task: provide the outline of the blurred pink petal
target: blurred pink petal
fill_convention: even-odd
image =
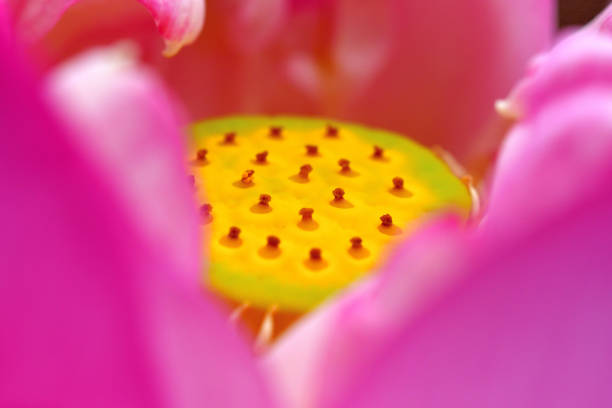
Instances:
[[[587,30],[565,39],[558,44],[548,53],[538,58],[537,68],[526,77],[512,94],[511,100],[522,114],[506,141],[497,164],[489,205],[487,227],[497,229],[505,235],[531,228],[543,219],[564,211],[601,183],[602,170],[612,159],[612,50],[611,38]],[[517,216],[523,222],[514,222]]]
[[[148,27],[139,25],[144,16],[123,19],[129,30],[102,22],[98,14],[88,15],[85,7],[62,22],[47,40],[45,50],[57,59],[95,43],[104,43],[127,35],[139,39],[147,61],[156,67],[187,105],[192,120],[231,113],[303,113],[345,118],[402,132],[427,144],[440,144],[464,161],[480,160],[497,147],[504,126],[493,110],[493,101],[507,94],[529,57],[548,46],[553,33],[554,7],[552,0],[522,0],[511,2],[480,0],[463,1],[437,0],[428,2],[393,0],[336,1],[250,0],[243,2],[208,2],[208,24],[195,44],[170,60],[160,58],[148,39]]]
[[[185,45],[192,43],[199,35],[203,27],[205,14],[205,0],[137,0],[147,8],[153,17],[159,32],[167,44],[163,55],[170,56],[175,54]],[[18,30],[22,36],[31,41],[39,38],[49,31],[59,20],[68,8],[78,2],[78,0],[10,0],[13,7]]]
[[[502,248],[488,245],[497,237],[485,234],[471,243],[472,265],[466,278],[417,317],[404,321],[401,333],[381,347],[382,352],[356,375],[342,397],[328,400],[324,407],[382,407],[405,406],[434,407],[541,407],[545,406],[566,407],[586,406],[603,408],[612,404],[611,374],[608,368],[612,362],[612,328],[608,313],[612,306],[612,287],[609,231],[612,227],[612,190],[602,187],[563,214],[524,239]],[[336,366],[323,366],[320,382],[336,375]],[[609,165],[602,176],[612,177]]]
[[[50,86],[61,115],[78,114],[66,131],[48,109],[49,95],[43,100],[39,87],[28,78],[14,51],[0,41],[0,104],[3,112],[0,119],[6,142],[0,152],[2,179],[0,214],[3,230],[1,237],[3,281],[0,286],[1,320],[4,335],[0,337],[0,406],[138,407],[267,406],[267,397],[249,354],[208,300],[204,298],[198,277],[201,272],[197,222],[191,190],[183,172],[182,136],[165,94],[153,76],[129,65],[117,69],[115,61],[103,62],[116,51],[92,53],[55,75]],[[179,240],[173,244],[168,243],[169,235]]]

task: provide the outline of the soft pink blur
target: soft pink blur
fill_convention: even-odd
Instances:
[[[448,0],[429,1],[369,0],[356,3],[346,0],[208,1],[207,24],[195,45],[184,48],[175,58],[163,59],[153,24],[142,8],[128,1],[106,0],[82,0],[68,12],[39,48],[39,52],[56,61],[92,45],[128,37],[137,39],[144,49],[144,58],[160,72],[186,105],[193,119],[233,113],[296,113],[334,116],[402,132],[429,145],[439,144],[476,167],[478,161],[489,161],[504,129],[504,124],[494,112],[493,101],[504,96],[521,73],[528,57],[549,45],[553,30],[554,11],[553,0],[522,0],[513,2],[480,0],[459,2]]]
[[[12,45],[0,36],[0,124],[5,138],[0,154],[1,271],[0,302],[3,311],[0,315],[0,406],[139,407],[269,406],[268,396],[246,347],[202,291],[200,230],[192,190],[185,177],[182,127],[159,80],[117,50],[93,50],[46,79],[46,85],[33,81]],[[83,89],[92,83],[100,87],[83,99]]]

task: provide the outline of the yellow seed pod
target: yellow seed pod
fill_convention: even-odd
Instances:
[[[376,269],[393,245],[410,234],[419,219],[428,214],[451,209],[467,219],[471,206],[470,194],[464,183],[431,151],[403,136],[380,130],[330,120],[294,117],[251,117],[239,116],[200,122],[192,127],[190,162],[202,208],[202,224],[207,236],[206,251],[211,261],[204,276],[207,286],[227,299],[265,309],[273,306],[282,311],[301,313],[310,310],[329,296]]]

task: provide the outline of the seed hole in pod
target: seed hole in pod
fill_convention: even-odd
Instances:
[[[387,235],[397,235],[402,233],[402,229],[393,224],[392,218],[390,214],[385,214],[380,217],[381,224],[377,227],[379,231]]]
[[[280,244],[280,240],[277,236],[271,235],[267,237],[266,245],[262,247],[258,250],[258,254],[262,257],[268,259],[273,259],[279,257],[281,254]]]
[[[327,267],[328,263],[323,257],[322,252],[320,248],[313,248],[309,251],[308,258],[304,260],[304,265],[309,269],[315,271],[319,271]]]
[[[224,246],[231,248],[236,248],[241,246],[243,241],[240,237],[241,229],[232,225],[229,230],[228,234],[222,237],[219,242]]]
[[[259,197],[259,201],[250,208],[251,212],[260,214],[272,212],[272,207],[270,206],[271,196],[268,194],[261,194]]]
[[[389,190],[390,193],[398,197],[407,198],[412,196],[414,194],[404,187],[404,181],[402,178],[398,177],[394,177],[392,180],[393,186]]]
[[[331,205],[338,208],[353,208],[354,206],[353,204],[348,201],[345,197],[345,191],[341,188],[337,188],[332,191],[333,197],[333,198],[330,202]]]
[[[370,255],[370,251],[363,246],[362,238],[358,237],[354,237],[350,239],[351,246],[348,249],[349,255],[356,259],[362,259],[367,257]]]
[[[298,212],[301,217],[300,221],[297,223],[298,227],[304,230],[308,231],[312,231],[318,229],[319,225],[313,218],[314,209],[310,208],[303,208]]]
[[[234,186],[240,188],[249,188],[254,186],[254,170],[250,169],[244,172],[239,180],[233,183]]]

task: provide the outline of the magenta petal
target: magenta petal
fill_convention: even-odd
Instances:
[[[73,134],[63,130],[40,98],[40,90],[24,74],[25,68],[16,62],[15,53],[0,43],[0,124],[6,140],[0,152],[0,203],[2,262],[0,337],[0,406],[130,407],[267,406],[266,395],[248,351],[206,299],[195,277],[201,272],[195,255],[198,246],[185,241],[198,240],[194,209],[188,210],[193,198],[184,176],[175,170],[181,166],[182,154],[177,150],[179,131],[165,120],[162,100],[147,101],[138,99],[152,95],[144,90],[150,77],[133,82],[135,72],[117,73],[116,80],[128,88],[112,88],[114,81],[104,83],[134,104],[108,125],[105,133]],[[152,171],[146,158],[126,155],[136,140],[143,149],[140,154],[166,161],[161,172]],[[166,241],[156,234],[175,233],[179,230],[186,236],[183,249],[163,245]],[[118,135],[110,140],[99,140],[100,158],[91,158],[92,137],[110,136],[114,124]],[[136,124],[130,112],[145,124],[128,132],[120,127]],[[141,203],[158,200],[163,204],[142,208],[143,214],[137,214]],[[141,196],[139,201],[125,193],[129,183]],[[100,117],[110,118],[105,101],[99,102]],[[155,188],[142,188],[151,176],[157,177]],[[109,158],[124,174],[109,172]],[[158,195],[167,191],[175,195],[172,202]],[[146,127],[147,122],[166,125],[157,130]],[[150,142],[139,132],[149,129]],[[186,215],[172,214],[174,210],[187,211]],[[170,220],[156,222],[160,216]],[[167,154],[158,151],[165,145]]]
[[[612,306],[612,256],[609,233],[612,228],[612,190],[604,188],[591,195],[554,222],[500,250],[488,244],[497,237],[485,234],[471,244],[474,256],[471,275],[416,319],[406,321],[401,334],[388,343],[375,362],[362,370],[342,398],[330,401],[324,406],[377,407],[411,406],[428,407],[575,407],[579,406],[604,407],[612,405],[612,374],[609,369],[612,362],[612,325],[608,316]],[[609,179],[612,173],[609,165],[604,173]],[[330,376],[334,374],[335,367],[326,367]]]
[[[523,113],[513,130],[509,135],[501,152],[494,179],[489,205],[487,227],[496,229],[505,235],[531,228],[546,219],[566,210],[591,190],[602,183],[603,170],[612,159],[612,73],[612,41],[607,37],[584,31],[568,38],[561,42],[549,53],[539,59],[537,69],[523,81],[512,97]]]

